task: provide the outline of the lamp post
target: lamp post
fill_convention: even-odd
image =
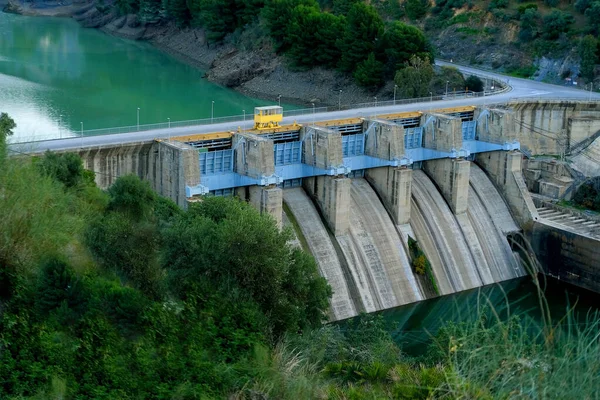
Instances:
[[[282,95],[280,93],[278,96],[278,106],[281,106],[281,99]]]
[[[377,98],[378,97],[374,96],[374,106],[377,107]]]
[[[63,115],[61,113],[59,116],[59,123],[58,127],[59,133],[59,138],[63,139],[62,138],[62,119]]]
[[[341,109],[341,97],[342,91],[340,88],[339,92],[338,101],[338,107],[340,111]]]
[[[446,82],[445,96],[447,97],[448,95],[448,89],[449,81]]]
[[[590,88],[589,97],[588,101],[591,101],[593,86],[593,82],[590,82]]]
[[[168,119],[168,127],[170,130],[171,126],[171,123],[170,118],[166,118]]]
[[[312,104],[313,112],[313,125],[315,125],[315,103],[310,103]]]
[[[433,100],[433,96],[431,91],[429,92],[430,94],[430,102],[434,101]]]
[[[241,111],[243,111],[243,120],[242,131],[245,131],[245,122],[246,114],[245,109]]]
[[[396,92],[398,87],[399,86],[395,84],[394,87],[393,102],[394,106],[396,103]]]
[[[139,122],[139,117],[140,109],[138,106],[137,111],[137,129],[139,132],[139,127],[140,123]]]
[[[214,101],[212,101],[211,106],[211,124],[213,123],[214,117]]]
[[[83,122],[80,122],[81,128],[81,144],[83,148]]]

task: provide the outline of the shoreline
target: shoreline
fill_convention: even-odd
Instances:
[[[97,29],[109,35],[116,37],[147,42],[160,51],[203,72],[203,77],[211,82],[254,98],[277,102],[280,95],[282,101],[300,106],[337,106],[341,99],[341,104],[348,104],[368,102],[377,97],[381,100],[393,99],[393,82],[390,82],[378,91],[370,92],[354,84],[351,78],[336,71],[317,68],[307,71],[295,71],[287,67],[285,57],[275,55],[269,45],[252,50],[240,50],[228,43],[215,46],[208,44],[203,30],[198,28],[179,28],[169,22],[153,25],[140,23],[134,15],[117,16],[115,13],[102,15],[94,8],[92,3],[83,2],[66,5],[58,5],[40,9],[12,1],[2,11],[34,17],[71,17],[82,26]]]

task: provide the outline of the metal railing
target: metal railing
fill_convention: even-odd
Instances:
[[[28,137],[19,136],[18,141],[11,141],[10,144],[18,144],[52,140],[58,140],[70,137],[84,137],[131,133],[144,131],[177,128],[236,122],[243,123],[244,119],[248,122],[252,121],[253,114],[248,114],[244,115],[237,115],[181,121],[171,121],[159,123],[148,124],[77,131],[70,131],[66,137],[47,137],[53,134],[43,135],[36,135]],[[505,92],[510,87],[504,86],[500,86],[492,91],[477,92],[467,91],[453,92],[446,95],[440,95],[417,98],[411,98],[381,101],[375,100],[368,102],[344,105],[315,107],[283,111],[283,117],[303,116],[313,114],[365,108],[394,106],[447,100],[471,98],[485,97]]]

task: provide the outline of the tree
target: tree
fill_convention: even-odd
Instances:
[[[302,67],[312,67],[317,66],[330,67],[334,67],[339,59],[340,52],[336,45],[336,41],[344,25],[344,18],[333,15],[334,14],[320,12],[318,8],[314,6],[299,5],[293,10],[292,15],[287,31],[287,39],[291,44],[286,54],[292,59],[295,65]]]
[[[288,33],[288,28],[292,19],[292,15],[293,11],[297,6],[302,5],[309,7],[318,7],[318,3],[314,0],[267,0],[262,11],[262,18],[264,19],[271,38],[273,39],[275,46],[275,51],[279,53],[286,51],[293,43],[290,39]]]
[[[465,87],[474,92],[482,92],[484,89],[484,83],[479,77],[472,75],[465,80]]]
[[[0,113],[0,166],[1,166],[6,156],[7,146],[7,141],[9,135],[10,137],[13,133],[13,130],[16,126],[16,124],[12,118],[8,114],[4,113]]]
[[[372,51],[369,55],[366,60],[360,62],[357,66],[353,76],[358,85],[373,89],[377,88],[383,84],[383,77],[384,65],[375,59],[375,55]]]
[[[583,14],[588,9],[592,2],[592,0],[576,0],[575,4],[574,6],[576,10]]]
[[[333,13],[337,14],[338,15],[347,15],[354,4],[358,3],[361,1],[359,0],[333,0]]]
[[[599,28],[600,24],[600,1],[593,1],[590,5],[585,12],[585,16],[588,17],[593,32],[598,33],[600,30]]]
[[[384,32],[384,25],[383,21],[374,8],[362,2],[354,4],[348,13],[346,26],[341,38],[338,41],[338,46],[341,50],[342,54],[338,67],[345,72],[353,72],[361,61],[365,60],[371,53],[375,52]]]
[[[431,48],[423,32],[416,28],[397,21],[390,24],[383,36],[382,47],[387,60],[386,68],[389,76],[393,76],[393,74],[414,56],[423,59],[429,59],[430,63],[434,60]]]
[[[192,22],[197,25],[206,28],[207,32],[207,39],[212,42],[217,42],[223,39],[226,34],[232,32],[237,28],[235,11],[235,4],[233,0],[190,0],[188,4],[192,18]]]
[[[519,39],[525,42],[528,42],[534,39],[538,34],[538,28],[539,14],[537,10],[538,9],[528,8],[523,13],[520,18],[520,26]]]
[[[457,89],[465,88],[465,80],[463,75],[457,68],[453,67],[441,67],[438,73],[434,77],[431,82],[430,89],[434,94],[445,94],[447,89],[450,93],[451,92]]]
[[[64,260],[53,257],[44,262],[41,267],[41,272],[36,293],[36,304],[40,312],[47,313],[59,307],[64,301],[67,306],[72,308],[81,305],[80,292],[81,290],[80,283],[71,267]]]
[[[592,35],[588,35],[581,39],[579,48],[579,52],[581,65],[581,76],[588,81],[592,81],[594,77],[594,72],[595,66],[598,60],[597,57],[597,51],[598,42]]]
[[[125,215],[129,218],[135,221],[140,221],[144,218],[149,216],[153,213],[156,196],[155,192],[151,189],[149,183],[141,180],[136,175],[127,175],[119,177],[108,189],[110,199],[108,207],[110,211],[116,211]]]
[[[395,78],[395,83],[397,84],[402,97],[411,98],[428,96],[430,84],[434,75],[434,71],[428,59],[422,59],[416,56],[412,56],[409,62],[405,63],[405,67],[397,71]]]
[[[65,185],[66,188],[72,188],[85,183],[85,184],[94,185],[93,181],[89,181],[93,175],[85,174],[85,170],[81,159],[77,154],[69,153],[59,154],[47,151],[37,165],[42,173],[55,179]]]
[[[191,18],[191,14],[187,4],[186,0],[163,0],[163,8],[165,11],[167,16],[171,18],[181,27],[189,25]]]
[[[545,39],[550,40],[554,40],[558,38],[561,33],[565,33],[569,31],[569,26],[573,23],[574,19],[572,15],[568,13],[557,10],[553,10],[552,12],[543,18],[543,34]]]
[[[407,0],[404,4],[405,11],[408,18],[414,21],[419,20],[425,16],[426,16],[431,6],[429,0]]]
[[[208,280],[215,287],[225,287],[245,293],[255,302],[263,313],[269,317],[273,332],[277,337],[287,330],[294,331],[318,324],[323,320],[330,289],[318,274],[314,260],[298,255],[289,245],[290,231],[280,232],[271,218],[260,214],[247,204],[234,199],[215,197],[206,199],[201,203],[190,205],[187,213],[180,218],[165,232],[163,264],[170,277],[171,285],[183,299],[195,291],[195,287]]]

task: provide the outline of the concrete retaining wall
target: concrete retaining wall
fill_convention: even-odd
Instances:
[[[600,293],[600,241],[586,236],[580,235],[570,231],[538,222],[534,222],[530,230],[526,232],[529,239],[538,258],[544,267],[546,273],[561,280]]]
[[[190,146],[176,141],[151,141],[137,143],[108,146],[91,147],[77,153],[82,159],[84,167],[96,173],[96,184],[103,189],[108,188],[118,177],[130,174],[134,174],[150,183],[152,188],[158,193],[173,200],[182,207],[186,206],[185,185],[194,186],[200,184],[199,161],[198,152]]]

